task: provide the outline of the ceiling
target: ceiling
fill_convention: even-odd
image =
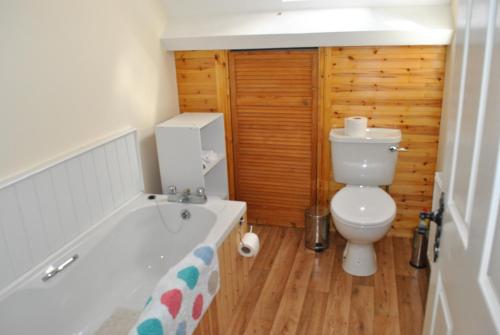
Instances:
[[[369,7],[390,7],[413,6],[445,5],[449,4],[449,0],[181,0],[162,0],[166,8],[167,15],[172,17],[185,16],[198,16],[217,15],[235,13],[247,13],[258,12],[281,11],[299,9],[336,8]]]

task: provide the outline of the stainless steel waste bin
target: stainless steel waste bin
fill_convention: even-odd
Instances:
[[[418,268],[425,268],[427,265],[427,253],[426,255],[427,249],[427,229],[417,228],[414,231],[412,247],[412,253],[410,263],[413,267]]]
[[[329,247],[329,231],[330,215],[328,207],[316,206],[305,210],[305,247],[317,251],[323,251]]]

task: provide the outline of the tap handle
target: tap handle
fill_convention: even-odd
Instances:
[[[167,194],[169,195],[173,195],[177,194],[177,189],[175,185],[171,185],[167,187]]]
[[[198,187],[196,191],[196,194],[201,197],[204,197],[206,195],[205,192],[205,188],[203,187]]]

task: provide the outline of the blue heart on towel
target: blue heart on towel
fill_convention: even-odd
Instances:
[[[186,321],[182,321],[178,326],[178,327],[176,331],[176,335],[186,335]]]
[[[211,263],[214,256],[214,251],[211,247],[207,246],[204,246],[199,248],[194,251],[194,255],[201,259],[207,266]]]
[[[178,272],[177,277],[180,279],[184,280],[189,288],[192,289],[196,286],[199,276],[199,270],[194,266],[189,266]]]
[[[137,327],[137,331],[139,335],[163,335],[163,328],[161,323],[160,320],[159,320],[155,318],[151,318],[144,321]]]

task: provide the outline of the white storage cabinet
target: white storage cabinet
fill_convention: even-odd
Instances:
[[[167,192],[168,185],[176,185],[178,193],[188,188],[194,193],[198,187],[205,187],[206,194],[218,196],[224,199],[228,198],[228,188],[227,165],[225,141],[224,121],[222,113],[184,113],[157,125],[156,130],[156,139],[163,194]],[[203,168],[202,159],[203,151],[209,151],[210,149],[216,153],[217,159],[210,162]]]

